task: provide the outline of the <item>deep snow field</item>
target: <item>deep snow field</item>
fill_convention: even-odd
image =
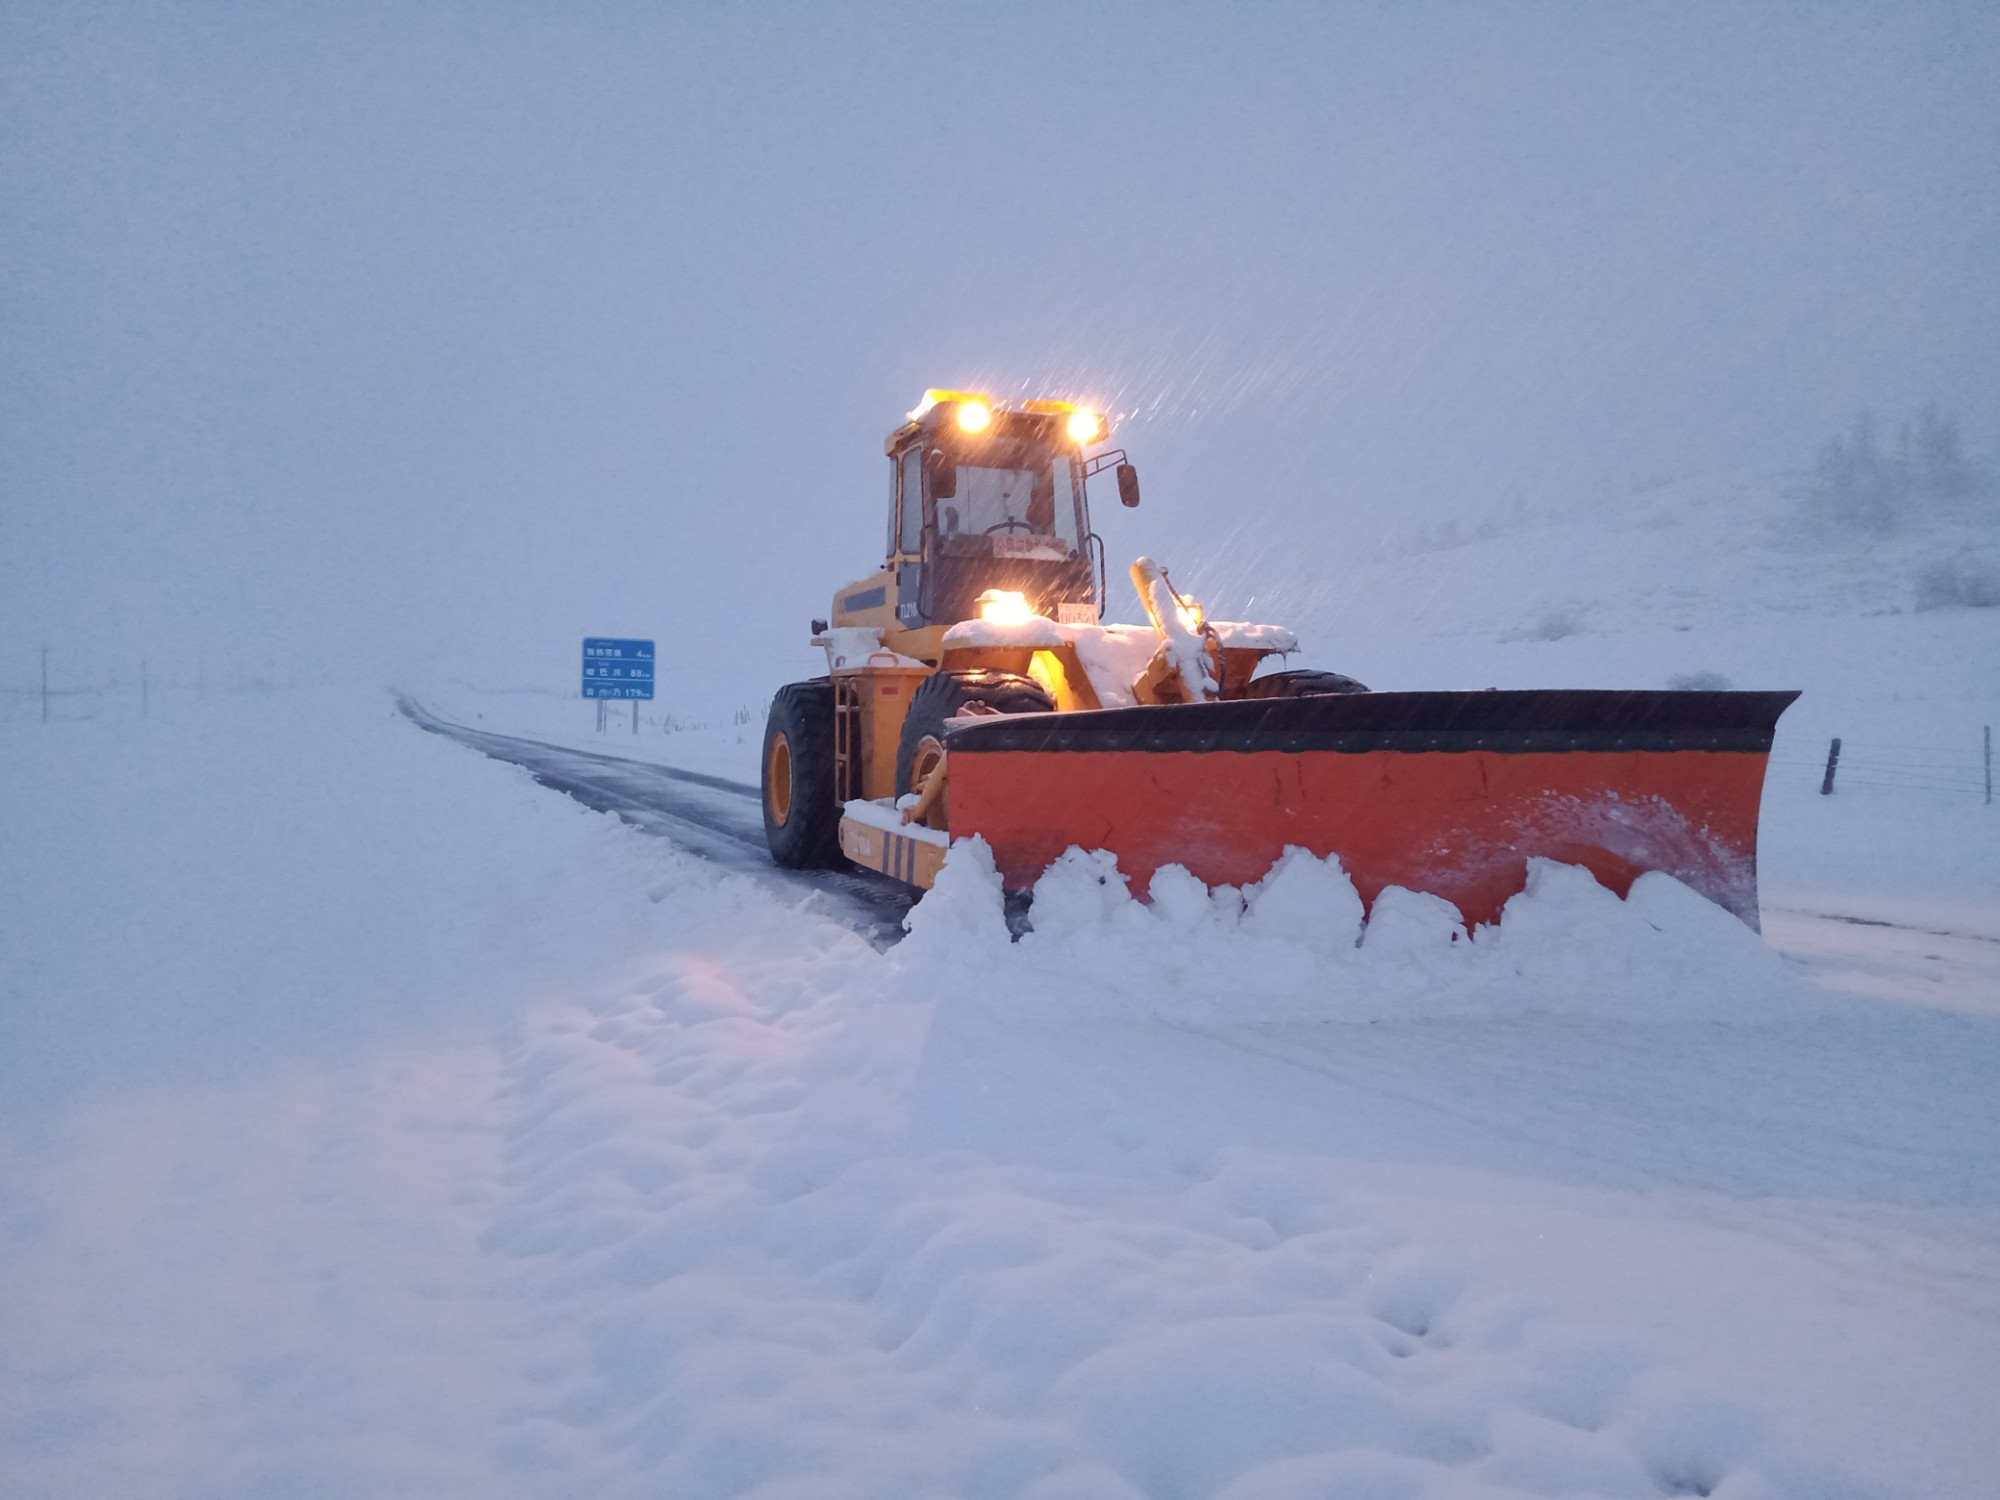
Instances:
[[[1026,1500],[1985,1496],[2000,1464],[2000,813],[1946,775],[1892,774],[1894,753],[1947,756],[2000,716],[2000,610],[1910,608],[1907,559],[1780,547],[1727,492],[1683,493],[1469,545],[1343,565],[1300,626],[1308,658],[1383,686],[1658,685],[1690,673],[1807,690],[1782,727],[1765,810],[1765,939],[1658,877],[1621,902],[1571,871],[1544,865],[1498,927],[1468,941],[1423,897],[1384,897],[1368,925],[1338,869],[1297,857],[1242,894],[1163,879],[1141,905],[1097,859],[1074,855],[1044,880],[1028,937],[1009,942],[990,870],[969,845],[887,953],[859,938],[830,901],[782,896],[536,787],[526,773],[414,728],[381,690],[174,698],[43,723],[10,702],[0,740],[0,1494],[40,1497],[1016,1497]],[[686,715],[713,727],[598,737],[575,699],[407,683],[445,716],[753,778],[759,726],[730,723],[727,683]],[[1856,746],[1853,784],[1817,795],[1828,735]]]

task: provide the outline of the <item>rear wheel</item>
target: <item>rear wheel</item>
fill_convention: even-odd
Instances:
[[[920,791],[943,756],[943,725],[968,705],[976,704],[997,713],[1047,712],[1056,706],[1048,693],[1030,678],[1016,674],[982,669],[956,673],[938,673],[924,680],[914,693],[903,724],[898,750],[895,787],[898,796]],[[945,827],[946,820],[939,808],[928,820],[933,827]]]
[[[834,782],[833,687],[828,681],[788,684],[775,694],[767,723],[762,760],[762,803],[767,842],[776,864],[791,868],[832,868],[843,863],[838,841],[840,809]]]
[[[1365,685],[1352,678],[1336,672],[1309,669],[1278,672],[1252,680],[1231,696],[1237,699],[1284,699],[1370,692]]]

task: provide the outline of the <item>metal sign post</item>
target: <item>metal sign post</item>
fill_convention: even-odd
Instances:
[[[626,699],[632,701],[632,726],[634,735],[638,733],[639,701],[654,699],[655,642],[649,639],[585,638],[583,642],[582,669],[582,697],[598,700],[600,732],[604,727],[605,699]]]

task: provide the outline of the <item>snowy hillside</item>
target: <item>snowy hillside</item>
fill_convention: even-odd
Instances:
[[[1979,515],[1923,519],[1886,534],[1826,526],[1799,503],[1792,476],[1764,475],[1662,485],[1580,512],[1494,529],[1495,536],[1361,563],[1300,612],[1304,651],[1377,685],[1799,688],[1802,696],[1781,720],[1767,787],[1762,869],[1766,903],[1957,926],[2000,937],[2000,850],[1984,799],[1983,730],[2000,722],[2000,609],[1938,600],[1928,583],[1954,567],[2000,586],[2000,505]],[[1835,797],[1818,797],[1831,738],[1844,742]]]

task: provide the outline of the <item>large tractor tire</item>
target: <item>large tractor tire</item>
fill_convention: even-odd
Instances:
[[[1366,686],[1353,678],[1331,671],[1305,669],[1278,672],[1253,679],[1231,696],[1240,700],[1271,699],[1286,699],[1370,692]]]
[[[1048,692],[1027,676],[984,669],[963,672],[937,673],[921,682],[913,696],[903,724],[897,755],[895,787],[898,797],[919,791],[943,755],[943,724],[970,703],[1004,714],[1053,711],[1055,704]]]
[[[812,681],[785,685],[774,696],[767,723],[762,758],[762,805],[767,842],[774,861],[781,866],[800,869],[837,868],[845,863],[838,842],[840,811],[834,776],[834,689],[829,681]]]

